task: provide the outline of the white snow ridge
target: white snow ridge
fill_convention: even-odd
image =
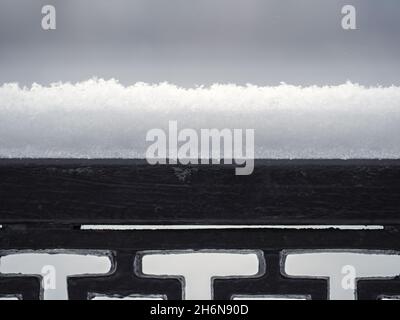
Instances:
[[[167,129],[169,120],[177,120],[179,129],[190,128],[198,130],[204,128],[255,129],[255,158],[400,158],[400,87],[366,87],[348,82],[342,85],[301,87],[284,84],[273,87],[249,85],[245,86],[216,84],[209,87],[182,88],[168,83],[154,84],[137,83],[131,86],[125,86],[114,80],[93,79],[75,84],[67,83],[56,83],[46,87],[35,84],[28,88],[22,88],[17,84],[3,84],[0,88],[0,157],[6,158],[17,157],[44,158],[143,158],[148,145],[145,139],[147,131],[153,128]]]

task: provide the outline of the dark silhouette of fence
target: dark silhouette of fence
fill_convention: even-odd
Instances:
[[[229,299],[234,294],[282,295],[289,294],[309,295],[314,299],[327,299],[327,281],[319,279],[290,279],[281,274],[280,269],[282,250],[300,249],[315,250],[319,249],[400,250],[400,160],[306,160],[284,161],[257,160],[254,172],[251,176],[235,176],[234,167],[227,165],[182,166],[178,165],[151,166],[140,160],[0,160],[0,223],[4,227],[0,232],[0,250],[40,250],[63,249],[112,250],[116,271],[108,276],[70,278],[68,283],[69,299],[87,299],[88,291],[106,294],[164,294],[170,299],[181,299],[181,283],[175,279],[160,279],[142,278],[133,272],[133,262],[138,252],[150,250],[225,249],[237,249],[262,250],[269,266],[268,273],[256,279],[221,279],[214,282],[214,299]],[[82,224],[201,225],[382,225],[383,230],[340,230],[336,229],[312,230],[280,229],[188,230],[135,230],[123,231],[101,230],[80,230]],[[20,294],[27,299],[39,298],[40,284],[36,277],[8,277],[0,277],[0,294]],[[356,295],[361,299],[374,299],[382,295],[400,295],[400,280],[359,280]]]

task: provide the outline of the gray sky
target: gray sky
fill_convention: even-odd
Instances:
[[[292,84],[338,84],[348,80],[368,85],[400,85],[400,4],[398,0],[225,0],[67,0],[0,0],[0,83],[11,82],[47,84],[56,81],[81,81],[94,76],[119,79],[124,85],[140,81],[156,83],[166,81],[185,86],[218,82],[243,84],[274,85],[282,81]],[[344,31],[341,27],[341,7],[346,4],[353,4],[357,7],[358,31]],[[46,4],[54,4],[57,10],[57,30],[48,32],[41,29],[41,7]]]

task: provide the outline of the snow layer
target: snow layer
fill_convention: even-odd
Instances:
[[[255,129],[255,153],[258,158],[400,158],[400,87],[366,87],[351,83],[335,86],[320,86],[302,87],[283,84],[273,87],[263,87],[252,85],[216,84],[209,87],[181,88],[168,83],[154,84],[137,83],[131,86],[125,86],[114,80],[91,79],[80,83],[56,83],[47,87],[35,84],[28,88],[13,84],[3,84],[0,88],[0,158],[23,157],[118,158],[144,157],[148,144],[145,139],[147,131],[153,128],[167,129],[169,120],[177,120],[179,129],[188,128],[198,129],[217,128],[245,128]]]

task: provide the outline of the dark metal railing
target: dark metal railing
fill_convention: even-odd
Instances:
[[[213,286],[213,299],[229,299],[235,295],[279,296],[292,295],[308,296],[313,299],[325,299],[329,297],[327,281],[323,279],[289,278],[282,273],[283,253],[287,250],[323,250],[400,251],[400,161],[357,160],[347,161],[334,160],[258,161],[253,174],[249,176],[235,176],[233,167],[228,165],[208,166],[151,166],[140,160],[5,160],[0,162],[0,223],[3,227],[0,233],[0,249],[3,255],[11,251],[94,250],[110,251],[114,271],[106,275],[68,278],[68,295],[70,299],[86,299],[93,293],[110,296],[147,295],[161,295],[171,299],[182,299],[182,282],[177,279],[142,277],[135,269],[135,260],[145,251],[202,250],[257,250],[262,252],[268,271],[254,278],[216,279]],[[162,230],[80,230],[84,224],[97,225],[254,225],[374,225],[383,227],[375,230],[251,228],[226,229]],[[42,296],[40,280],[37,276],[19,276],[5,275],[0,277],[0,295],[18,295],[25,299],[36,299]],[[376,299],[381,296],[400,296],[400,281],[395,278],[359,280],[357,284],[357,298],[362,299]]]

